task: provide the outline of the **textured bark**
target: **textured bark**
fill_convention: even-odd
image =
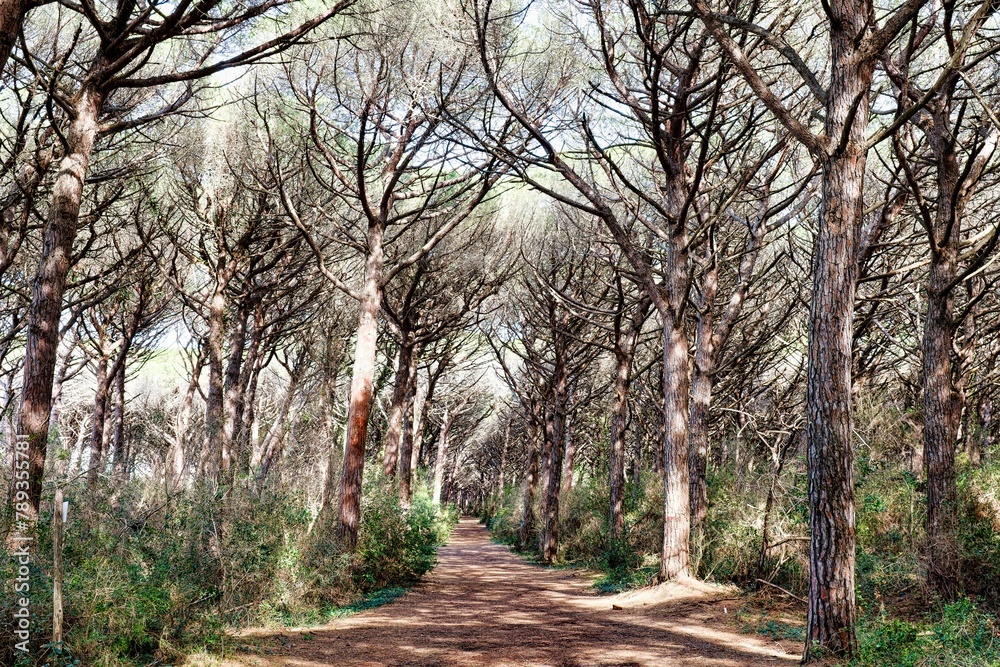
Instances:
[[[341,478],[337,534],[347,549],[353,551],[356,546],[359,522],[365,447],[372,403],[379,312],[381,307],[381,281],[383,266],[383,227],[377,223],[369,226],[368,241],[368,254],[366,262],[353,371],[349,400],[345,454]]]
[[[119,478],[124,479],[127,467],[125,464],[129,456],[127,449],[128,444],[124,436],[125,398],[126,370],[124,364],[115,377],[115,390],[113,396],[113,411],[112,415],[113,423],[111,441],[112,446],[111,450],[114,468],[118,471]]]
[[[3,71],[15,44],[29,6],[26,0],[0,0],[0,74]]]
[[[929,281],[927,285],[927,310],[924,326],[922,372],[923,376],[924,424],[923,438],[927,496],[927,583],[946,600],[954,600],[958,595],[957,496],[955,472],[955,453],[964,401],[955,384],[956,371],[952,362],[955,325],[953,283],[958,273],[958,249],[962,223],[961,202],[956,201],[959,178],[959,168],[949,127],[949,115],[945,109],[937,109],[930,141],[936,156],[938,198],[931,238]]]
[[[690,533],[689,466],[689,402],[690,376],[688,346],[683,330],[683,322],[674,321],[669,312],[664,318],[663,333],[664,429],[663,444],[664,531],[661,557],[660,580],[664,581],[689,574]]]
[[[812,659],[815,645],[840,656],[850,657],[856,652],[855,621],[855,526],[851,400],[853,319],[857,274],[856,247],[864,209],[863,187],[866,164],[866,134],[868,113],[856,113],[856,109],[867,110],[874,62],[858,63],[857,45],[853,36],[866,30],[866,15],[850,6],[838,8],[846,25],[831,34],[832,72],[825,133],[833,141],[843,138],[842,146],[830,146],[823,161],[822,206],[814,254],[807,383],[807,450],[810,514],[810,587],[804,660]]]
[[[223,285],[217,284],[209,305],[209,329],[206,348],[209,373],[205,418],[206,440],[205,455],[203,461],[203,478],[217,482],[224,463],[223,440],[224,387],[223,370],[223,345],[226,303]]]
[[[631,369],[639,336],[649,310],[650,304],[648,299],[642,298],[639,303],[627,331],[622,330],[622,313],[618,314],[615,319],[615,376],[613,386],[611,413],[610,417],[609,478],[610,503],[609,534],[612,548],[616,541],[624,538],[625,453],[626,443],[625,439],[628,413],[628,397],[631,380]]]
[[[520,549],[525,549],[530,542],[535,529],[534,505],[539,483],[539,467],[540,449],[539,442],[542,437],[540,423],[542,416],[542,409],[539,401],[535,400],[532,405],[532,413],[528,421],[528,463],[525,478],[525,487],[522,508],[522,515],[518,530],[518,545]]]
[[[96,376],[96,386],[94,400],[94,411],[91,429],[91,455],[87,478],[88,487],[92,488],[96,483],[99,475],[103,472],[104,464],[104,437],[109,388],[108,375],[108,359],[103,350],[103,342],[102,340],[100,356],[97,361]]]
[[[45,465],[54,373],[57,357],[59,322],[87,171],[98,130],[98,121],[104,97],[97,91],[85,86],[74,100],[75,115],[65,135],[67,150],[61,161],[53,186],[50,216],[45,225],[41,255],[32,290],[25,345],[24,379],[22,385],[22,404],[17,433],[27,438],[29,462],[29,519],[36,520],[38,513]]]
[[[412,497],[412,478],[416,466],[414,459],[413,415],[416,390],[418,363],[415,351],[410,356],[406,382],[407,386],[402,405],[401,441],[399,463],[399,490],[401,501],[408,505]]]
[[[223,426],[220,446],[222,450],[222,472],[227,483],[231,482],[237,460],[236,441],[244,407],[244,391],[246,386],[242,381],[246,376],[243,372],[244,354],[247,338],[248,313],[241,308],[236,316],[229,338],[229,357],[223,384]]]
[[[455,416],[446,407],[440,432],[439,432],[435,462],[435,471],[432,489],[432,500],[435,505],[440,505],[442,502],[442,496],[448,451],[450,432]]]
[[[413,348],[407,332],[403,332],[403,341],[398,349],[393,393],[388,416],[388,421],[384,447],[383,470],[384,475],[390,479],[395,477],[399,468],[403,435],[403,427],[406,399],[409,389],[410,373],[413,355]]]
[[[543,490],[545,500],[542,513],[543,527],[540,549],[543,562],[552,563],[556,559],[558,548],[559,506],[565,442],[566,399],[567,381],[565,370],[557,361],[555,372],[554,405],[546,422],[546,438],[549,442],[548,465],[548,472]]]
[[[692,538],[696,545],[701,546],[701,533],[707,513],[708,500],[707,493],[707,465],[709,442],[709,423],[715,356],[713,329],[714,321],[714,303],[718,287],[717,271],[714,267],[706,273],[702,282],[701,293],[702,306],[698,315],[695,351],[691,385],[690,423],[689,497]]]

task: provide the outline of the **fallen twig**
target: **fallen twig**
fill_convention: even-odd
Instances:
[[[805,604],[809,604],[807,600],[794,594],[787,590],[781,587],[763,579],[757,578],[756,581],[758,582],[774,588],[799,601]]]

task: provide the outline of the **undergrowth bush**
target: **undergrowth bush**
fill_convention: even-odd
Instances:
[[[229,628],[307,619],[319,620],[391,599],[433,566],[437,546],[446,540],[458,513],[451,507],[438,512],[422,488],[408,509],[399,508],[398,499],[374,483],[367,485],[356,553],[348,555],[330,538],[332,521],[316,517],[302,497],[240,483],[220,494],[198,489],[168,499],[143,497],[144,489],[134,486],[102,492],[84,508],[73,504],[64,540],[64,643],[60,646],[33,646],[34,665],[73,665],[75,660],[96,667],[120,667],[174,662],[190,651],[224,652]],[[44,514],[38,527],[37,562],[33,563],[31,587],[33,641],[51,635],[51,515]],[[11,637],[12,596],[0,597],[0,635]],[[0,576],[5,590],[10,590],[11,562],[7,553],[0,550]],[[0,646],[0,664],[14,664],[12,646]],[[94,498],[80,486],[66,489],[68,498]]]
[[[981,610],[974,602],[966,598],[945,606],[941,612],[927,622],[909,622],[883,614],[872,617],[862,617],[858,630],[859,654],[850,664],[855,667],[994,667],[1000,665],[1000,631],[994,616]]]

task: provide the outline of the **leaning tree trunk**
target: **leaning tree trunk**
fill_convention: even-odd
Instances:
[[[57,356],[60,318],[85,181],[94,144],[99,128],[98,121],[103,104],[103,94],[85,86],[73,101],[75,115],[65,135],[66,154],[61,161],[53,187],[50,214],[44,230],[40,260],[33,284],[25,344],[21,410],[17,434],[27,440],[29,469],[28,509],[26,513],[30,521],[37,520],[45,465],[53,381]]]
[[[353,373],[349,401],[344,461],[341,477],[337,535],[349,551],[353,551],[357,543],[359,523],[365,448],[373,396],[373,388],[376,354],[378,319],[381,306],[381,279],[384,259],[382,243],[384,231],[381,225],[373,224],[369,227],[368,248],[357,335]]]
[[[534,503],[538,485],[539,469],[539,441],[541,434],[539,422],[541,418],[541,412],[539,404],[536,400],[532,408],[532,414],[529,418],[528,429],[528,464],[525,477],[525,488],[522,507],[522,517],[518,529],[518,549],[524,549],[529,543],[535,528]]]

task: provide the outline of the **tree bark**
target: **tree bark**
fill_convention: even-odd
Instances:
[[[923,436],[927,497],[927,583],[946,600],[953,600],[958,596],[957,497],[955,470],[955,454],[963,405],[960,394],[956,389],[952,355],[954,343],[954,282],[958,272],[958,249],[962,219],[960,204],[956,199],[960,174],[948,125],[948,114],[939,108],[933,127],[936,131],[930,139],[937,161],[938,198],[931,238],[929,281],[927,285],[927,310],[924,327],[922,371],[924,395],[924,425]]]
[[[53,186],[51,212],[44,229],[42,251],[32,290],[32,299],[28,318],[21,406],[18,433],[27,439],[29,464],[29,520],[37,520],[45,465],[54,373],[57,357],[59,322],[83,193],[83,188],[98,130],[98,121],[103,103],[103,95],[90,87],[84,87],[73,101],[75,115],[65,135],[67,151],[61,162]]]
[[[2,73],[16,42],[28,8],[27,0],[0,0],[0,73]]]
[[[615,553],[616,543],[624,538],[624,515],[626,432],[628,411],[628,397],[631,380],[631,369],[639,336],[649,311],[650,303],[648,298],[641,298],[627,331],[622,331],[621,313],[615,317],[615,375],[613,387],[610,422],[609,473],[610,509],[609,526],[610,552]]]
[[[812,659],[815,646],[848,658],[856,653],[855,620],[855,526],[851,400],[853,320],[857,274],[857,240],[864,213],[863,189],[867,155],[866,136],[873,62],[860,62],[854,36],[866,30],[866,15],[853,7],[842,8],[844,25],[831,33],[832,72],[825,132],[831,143],[823,159],[822,206],[814,252],[806,401],[808,482],[810,510],[810,588],[804,661]]]
[[[418,367],[416,350],[410,356],[406,382],[407,386],[402,407],[403,418],[401,425],[401,435],[399,481],[400,500],[407,506],[412,498],[412,478],[416,465],[414,461],[413,412],[416,392],[417,372]]]
[[[227,483],[231,482],[237,460],[236,448],[239,428],[242,421],[246,385],[241,381],[247,377],[243,371],[244,355],[247,338],[247,328],[249,313],[241,307],[230,332],[229,357],[223,384],[223,428],[221,440],[222,456],[222,472]]]
[[[209,330],[207,340],[207,359],[209,370],[208,391],[205,418],[206,440],[205,457],[203,463],[203,474],[206,479],[217,482],[225,464],[223,446],[224,412],[223,345],[226,301],[224,293],[224,285],[217,284],[209,305]]]
[[[383,474],[390,479],[396,477],[400,463],[404,416],[407,394],[409,390],[410,373],[413,356],[413,348],[408,332],[402,331],[403,340],[400,345],[397,356],[394,387],[389,413],[385,441],[383,465]],[[405,452],[407,458],[410,452]]]
[[[380,224],[371,224],[369,228],[365,275],[360,312],[348,414],[345,453],[341,479],[337,534],[347,549],[352,552],[357,544],[365,448],[372,401],[379,311],[381,307],[381,278],[384,258],[382,245],[384,230]]]
[[[445,408],[442,424],[438,439],[437,450],[435,461],[435,471],[432,490],[432,500],[435,505],[439,506],[442,502],[442,492],[444,483],[444,479],[450,432],[451,427],[456,416]]]
[[[540,426],[542,410],[539,400],[533,400],[531,411],[528,421],[528,464],[525,477],[525,488],[522,506],[522,515],[518,530],[518,548],[524,550],[529,543],[535,528],[534,503],[537,491],[539,472],[539,440],[542,436]]]
[[[108,360],[104,348],[104,341],[100,340],[100,355],[97,362],[96,374],[96,386],[94,400],[94,412],[92,421],[91,440],[91,455],[87,478],[87,487],[93,489],[104,467],[104,437],[109,385],[108,378]]]
[[[690,377],[688,345],[683,329],[683,323],[674,319],[671,310],[663,314],[663,361],[664,429],[663,444],[664,531],[659,579],[665,581],[689,574],[690,501],[689,496],[689,401]]]

